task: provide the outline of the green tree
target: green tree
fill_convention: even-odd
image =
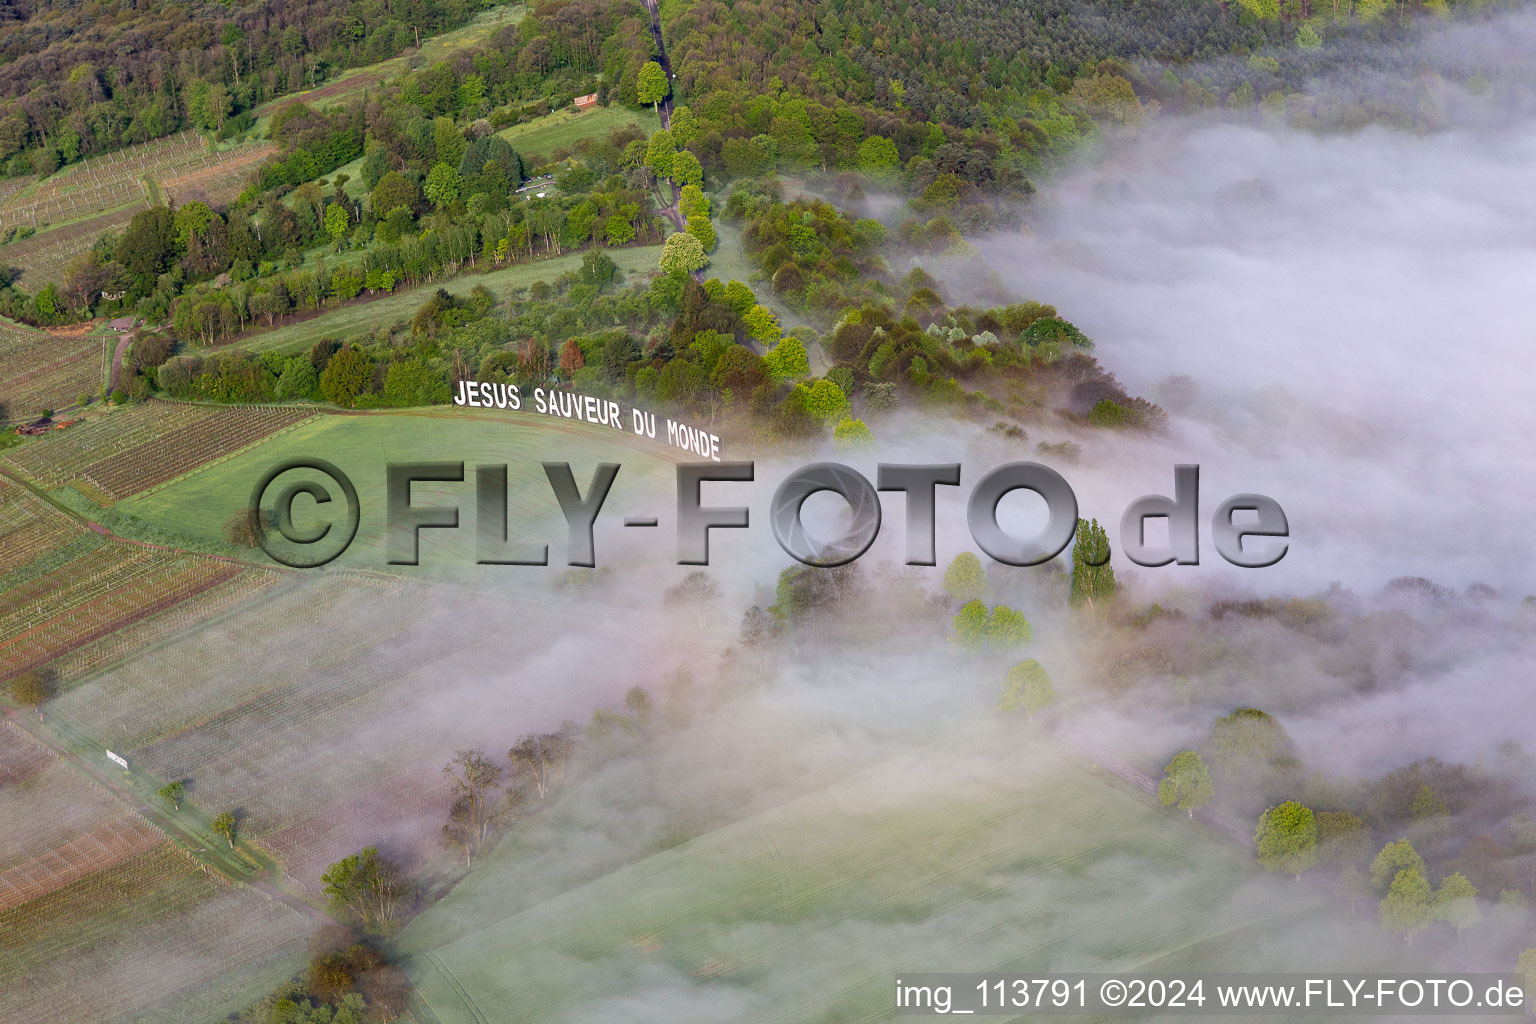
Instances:
[[[686,184],[681,188],[678,202],[679,210],[685,218],[701,215],[708,216],[711,211],[711,203],[697,184]]]
[[[782,339],[767,352],[763,358],[771,379],[776,383],[805,376],[809,373],[809,361],[803,342],[797,337],[790,335]]]
[[[1195,810],[1207,803],[1215,793],[1211,776],[1201,756],[1196,751],[1186,750],[1175,755],[1165,767],[1165,774],[1158,787],[1158,798],[1163,805],[1185,810],[1191,819]]]
[[[316,395],[319,387],[319,374],[315,371],[313,363],[307,356],[299,355],[286,359],[275,386],[275,397],[280,401],[289,401],[312,398]]]
[[[1386,844],[1373,860],[1370,869],[1371,882],[1378,890],[1385,889],[1401,870],[1412,870],[1423,876],[1426,870],[1425,862],[1407,839],[1403,838]]]
[[[699,136],[699,127],[697,119],[689,107],[685,105],[678,105],[673,110],[668,126],[678,146],[687,147]]]
[[[1412,801],[1410,809],[1410,816],[1415,822],[1449,814],[1449,809],[1443,800],[1429,785],[1425,784],[1419,787]]]
[[[691,151],[684,149],[677,152],[672,159],[671,176],[680,186],[702,187],[703,169],[698,159]]]
[[[449,400],[449,390],[447,382],[420,357],[397,359],[388,364],[383,389],[383,397],[388,404],[396,406],[411,406],[443,404]]]
[[[1033,637],[1032,627],[1021,612],[999,604],[991,609],[988,624],[988,642],[995,649],[1001,651],[1013,650],[1029,642]]]
[[[323,892],[337,911],[354,915],[368,932],[386,932],[396,920],[409,890],[407,882],[397,867],[381,855],[376,847],[370,846],[331,865],[322,876]]]
[[[748,286],[739,281],[733,279],[726,284],[724,292],[724,300],[736,313],[740,317],[744,317],[751,308],[757,304],[755,295]],[[702,200],[707,205],[708,199]],[[709,212],[706,208],[703,212]]]
[[[771,311],[761,304],[754,304],[742,317],[744,327],[750,338],[764,344],[772,344],[779,339],[781,330],[779,320]],[[805,352],[802,344],[801,353]]]
[[[472,73],[465,76],[458,86],[458,99],[460,109],[475,110],[486,93],[486,86],[484,77],[477,73]]]
[[[594,285],[601,290],[614,282],[618,271],[617,265],[613,259],[605,253],[597,250],[589,250],[583,257],[581,266],[577,273],[578,280],[584,284]]]
[[[41,670],[32,669],[20,673],[11,680],[10,687],[12,697],[15,702],[25,707],[36,707],[48,699],[50,692],[47,678]]]
[[[135,214],[118,239],[113,258],[126,270],[132,290],[140,294],[148,294],[154,290],[158,275],[168,270],[175,257],[173,214],[165,207],[153,207]]]
[[[350,218],[346,209],[339,203],[332,203],[326,209],[323,222],[326,232],[334,242],[339,242],[348,232],[350,225]]]
[[[665,129],[660,129],[650,137],[646,148],[645,165],[659,178],[670,178],[673,172],[673,160],[676,154],[676,148],[669,132]]]
[[[640,102],[651,102],[655,111],[659,112],[659,101],[667,96],[670,91],[670,84],[662,67],[656,61],[647,61],[640,69],[637,76],[637,97]]]
[[[376,217],[383,218],[399,207],[414,210],[418,202],[418,195],[416,187],[412,182],[397,171],[389,171],[379,181],[370,194],[370,205]]]
[[[1295,801],[1288,801],[1264,811],[1255,833],[1255,843],[1259,861],[1267,870],[1295,875],[1298,879],[1302,872],[1313,866],[1317,858],[1317,823],[1313,811]]]
[[[987,606],[979,599],[966,602],[952,618],[952,623],[954,631],[952,641],[963,650],[978,651],[983,649],[986,642],[990,615]]]
[[[942,579],[942,586],[952,600],[963,603],[982,598],[986,595],[988,583],[986,575],[979,557],[971,552],[962,552],[955,557],[947,568]]]
[[[611,215],[605,223],[605,231],[606,241],[609,246],[616,247],[625,245],[636,237],[636,230],[627,218],[617,213]]]
[[[708,258],[698,238],[685,232],[679,232],[670,236],[665,243],[659,262],[659,268],[664,274],[676,271],[690,274],[704,267],[708,262]]]
[[[157,789],[157,794],[164,802],[172,806],[173,810],[179,811],[179,803],[185,793],[185,783],[181,780],[174,780]]]
[[[1028,659],[1012,666],[1005,677],[999,702],[999,710],[1009,712],[1022,708],[1030,717],[1054,702],[1055,694],[1049,675],[1036,659]]]
[[[231,850],[236,836],[237,824],[235,814],[231,811],[224,811],[215,817],[211,824],[212,830],[221,837],[225,838]]]
[[[1431,914],[1434,919],[1449,923],[1460,932],[1475,925],[1482,917],[1476,898],[1479,890],[1462,874],[1458,871],[1443,879],[1432,900]]]
[[[175,240],[179,249],[184,252],[189,246],[193,238],[202,236],[216,215],[206,203],[195,199],[178,208],[173,216],[173,228]]]
[[[809,385],[804,404],[807,411],[813,416],[823,422],[832,423],[847,415],[850,407],[847,398],[835,382],[821,377]]]
[[[1389,930],[1401,934],[1411,943],[1413,936],[1427,925],[1431,919],[1432,889],[1420,870],[1408,868],[1396,872],[1388,892],[1379,905],[1381,923]]]
[[[1072,558],[1072,570],[1070,600],[1074,606],[1085,606],[1096,616],[1100,607],[1113,599],[1116,589],[1114,571],[1110,561],[1110,547],[1105,530],[1094,520],[1078,519]]]
[[[466,141],[452,117],[441,116],[434,119],[433,126],[433,143],[437,161],[455,167],[459,164],[467,146]]]
[[[462,180],[456,167],[444,162],[439,162],[432,167],[424,186],[424,193],[427,199],[440,209],[450,206],[459,196]]]
[[[845,416],[834,425],[833,434],[834,441],[846,449],[859,449],[866,448],[874,442],[874,437],[867,424],[859,419]]]
[[[1290,756],[1292,747],[1290,739],[1283,728],[1271,715],[1257,708],[1240,707],[1213,723],[1211,734],[1211,746],[1219,759],[1244,760],[1259,762],[1273,762]]]
[[[872,175],[880,175],[896,171],[900,165],[900,157],[894,142],[879,135],[872,135],[864,139],[858,146],[856,160],[860,170]]]
[[[717,235],[712,223],[707,215],[696,214],[686,219],[686,231],[698,239],[704,252],[709,253],[713,251],[717,244]]]
[[[373,379],[373,369],[368,356],[359,349],[348,345],[335,353],[327,364],[319,379],[320,388],[326,399],[338,405],[350,407],[355,404],[357,398],[370,390]]]

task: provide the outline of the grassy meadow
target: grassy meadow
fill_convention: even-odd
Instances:
[[[328,310],[314,317],[248,336],[234,343],[254,351],[274,350],[290,353],[304,350],[323,337],[343,339],[403,320],[408,320],[435,289],[440,287],[455,295],[466,295],[478,285],[486,286],[500,298],[540,280],[549,281],[580,266],[584,253],[578,252],[526,263],[519,263],[486,274],[461,276],[450,280],[397,291],[385,296]],[[648,274],[655,272],[661,251],[660,245],[604,250],[612,257],[623,275]]]
[[[192,546],[223,550],[223,523],[248,501],[251,489],[268,468],[290,458],[321,458],[347,473],[358,490],[361,517],[357,538],[334,566],[386,571],[385,471],[387,463],[421,461],[464,461],[467,467],[464,483],[418,484],[412,488],[413,503],[458,505],[461,529],[421,531],[423,570],[439,568],[461,578],[474,572],[474,465],[484,463],[509,465],[509,524],[541,523],[540,542],[549,541],[552,565],[564,559],[564,530],[559,508],[539,464],[546,460],[568,461],[583,491],[597,462],[618,462],[624,467],[605,507],[616,508],[641,480],[658,480],[676,453],[659,442],[636,440],[630,432],[539,416],[528,397],[521,412],[475,409],[323,415],[242,453],[115,506],[117,531],[131,537],[137,529],[172,531]],[[308,499],[302,499],[295,506],[302,518]]]
[[[496,134],[508,141],[529,166],[548,160],[557,149],[569,149],[583,139],[605,137],[613,131],[626,125],[633,125],[649,136],[659,128],[659,119],[652,110],[639,111],[616,105],[595,107],[583,113],[569,107],[502,130]]]

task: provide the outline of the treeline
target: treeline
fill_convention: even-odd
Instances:
[[[824,202],[781,202],[773,182],[754,181],[731,200],[750,220],[746,241],[780,300],[828,324],[825,335],[804,327],[788,333],[751,288],[739,281],[695,280],[691,266],[667,267],[649,282],[622,282],[611,257],[592,247],[576,270],[498,303],[486,288],[458,298],[441,289],[428,296],[409,322],[381,326],[344,343],[326,338],[301,356],[188,350],[173,359],[160,341],[142,363],[136,355],[126,387],[134,398],[159,390],[179,398],[234,402],[316,400],[359,409],[447,402],[453,380],[469,377],[530,387],[561,383],[591,394],[671,407],[788,438],[828,432],[850,444],[872,436],[867,420],[905,403],[949,407],[968,415],[1028,417],[1016,397],[1021,381],[1054,398],[1056,410],[1095,428],[1159,428],[1162,410],[1128,394],[1086,354],[1093,342],[1047,304],[1027,303],[987,308],[948,305],[937,281],[919,269],[893,279],[875,255],[883,230],[876,222],[852,221]],[[411,280],[437,264],[423,252],[494,264],[516,232],[505,215],[487,215],[476,242],[475,223],[441,224],[397,244],[373,242],[360,262],[302,269],[177,299],[172,320],[177,338],[207,342],[257,316],[274,318],[295,305],[312,306]],[[524,204],[518,231],[537,226],[538,201]],[[811,353],[818,348],[830,370],[812,376]],[[566,211],[566,228],[581,205]]]
[[[50,173],[60,165],[189,128],[225,134],[251,126],[253,107],[282,95],[323,84],[335,71],[385,60],[416,44],[419,38],[461,25],[485,5],[461,0],[365,0],[272,4],[243,0],[221,5],[131,5],[108,11],[96,6],[37,0],[0,21],[0,166],[8,174]]]

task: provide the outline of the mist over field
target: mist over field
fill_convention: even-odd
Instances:
[[[756,460],[756,481],[705,483],[702,506],[751,508],[751,529],[710,531],[708,568],[678,565],[672,463],[623,445],[487,417],[474,446],[420,429],[444,457],[507,458],[515,475],[512,540],[548,544],[548,566],[474,566],[471,485],[417,488],[418,502],[460,505],[459,531],[423,531],[420,574],[382,578],[386,526],[374,507],[342,571],[286,578],[255,606],[106,667],[51,699],[47,714],[113,744],[204,808],[238,808],[242,836],[272,851],[298,892],[318,906],[325,867],[375,844],[419,885],[414,917],[388,948],[442,1020],[663,1021],[865,1020],[886,1011],[896,970],[1510,970],[1513,952],[1532,944],[1529,915],[1501,893],[1536,893],[1536,758],[1527,752],[1536,650],[1536,561],[1528,518],[1536,502],[1536,189],[1536,14],[1430,32],[1387,73],[1367,51],[1357,69],[1326,68],[1312,92],[1354,97],[1416,84],[1426,116],[1417,127],[1304,132],[1274,115],[1157,116],[1042,189],[1019,231],[973,239],[983,266],[931,265],[949,302],[1041,300],[1095,339],[1094,358],[1127,389],[1168,411],[1165,431],[1097,429],[1046,412],[1023,440],[941,412],[870,412],[871,446],[728,443],[724,458]],[[984,472],[1020,459],[1053,465],[1110,538],[1119,598],[1098,608],[1071,604],[1072,552],[1027,570],[983,561],[979,600],[1026,616],[1033,634],[1015,644],[956,642],[965,603],[943,579],[955,555],[978,550],[966,527],[966,500]],[[821,459],[850,464],[874,482],[877,463],[962,463],[961,486],[937,488],[937,566],[904,567],[906,519],[900,494],[883,495],[883,527],[873,549],[846,570],[801,569],[774,541],[768,511],[775,488],[795,469]],[[1460,871],[1475,880],[1483,927],[1410,945],[1380,924],[1375,890],[1329,861],[1303,879],[1259,867],[1252,839],[1260,813],[1288,799],[1364,819],[1367,867],[1384,842],[1411,837],[1431,886]],[[1173,493],[1173,468],[1200,464],[1200,566],[1135,567],[1123,555],[1120,514],[1139,495]],[[1209,519],[1222,499],[1246,491],[1274,497],[1290,518],[1289,552],[1276,567],[1241,570],[1216,554]],[[598,458],[624,464],[597,522],[595,570],[566,567],[567,537],[537,459],[567,459],[584,494]],[[496,762],[508,811],[483,851],[444,840],[452,799],[443,764],[471,748]],[[1189,749],[1210,760],[1215,796],[1191,815],[1160,805],[1155,785],[1171,756]],[[548,792],[534,799],[513,743],[560,730],[573,744]],[[1216,723],[1240,708],[1266,711],[1275,731],[1236,753],[1216,742]],[[1049,676],[1053,699],[1037,708],[1008,707],[1007,677],[1027,658]],[[147,935],[134,970],[174,978],[184,938]],[[847,520],[839,501],[822,493],[804,505],[812,536],[831,540]],[[1005,529],[1024,536],[1043,524],[1040,503],[1016,492],[998,510]],[[186,493],[164,489],[126,507],[173,518]],[[359,430],[353,443],[371,459],[402,455]],[[884,215],[905,201],[871,194],[864,211]],[[1470,91],[1448,82],[1473,69],[1488,80]],[[624,528],[630,515],[657,515],[659,529]],[[1070,440],[1080,460],[1039,449]]]
[[[1402,575],[1423,575],[1455,588],[1482,581],[1518,596],[1532,589],[1533,561],[1524,514],[1536,498],[1536,417],[1528,395],[1536,373],[1536,334],[1525,311],[1536,270],[1536,199],[1528,185],[1536,148],[1532,79],[1536,20],[1527,13],[1429,36],[1406,66],[1482,69],[1495,83],[1478,96],[1434,80],[1410,86],[1435,96],[1444,128],[1420,132],[1383,128],[1319,135],[1287,128],[1274,119],[1262,127],[1221,116],[1156,119],[1102,165],[1070,176],[1031,217],[1031,232],[982,242],[982,255],[1012,289],[1066,308],[1099,344],[1099,356],[1131,391],[1160,401],[1172,415],[1167,439],[1098,458],[1088,476],[1112,473],[1118,494],[1170,493],[1173,461],[1200,463],[1205,516],[1229,493],[1254,490],[1278,499],[1290,518],[1293,542],[1281,565],[1260,571],[1230,569],[1207,546],[1202,556],[1221,577],[1264,591],[1325,586],[1331,580],[1372,588]],[[1348,88],[1409,89],[1407,75],[1341,84]]]
[[[1322,809],[1378,800],[1388,772],[1456,789],[1458,828],[1504,840],[1516,815],[1530,812],[1532,761],[1523,752],[1536,621],[1518,598],[1536,588],[1525,520],[1536,494],[1536,348],[1525,305],[1536,270],[1536,201],[1528,186],[1536,139],[1529,84],[1536,20],[1521,14],[1496,27],[1451,30],[1424,43],[1426,64],[1498,66],[1505,80],[1484,96],[1439,86],[1447,125],[1421,133],[1374,128],[1329,136],[1209,118],[1160,118],[1101,166],[1073,174],[1040,203],[1028,234],[989,238],[978,248],[1016,296],[1053,302],[1098,341],[1098,357],[1132,392],[1155,398],[1171,413],[1168,433],[1152,439],[1085,438],[1081,465],[1058,465],[1089,514],[1107,525],[1132,602],[1160,601],[1188,617],[1148,626],[1144,643],[1119,637],[1104,651],[1054,609],[1065,595],[1059,568],[989,569],[995,595],[1026,610],[1037,632],[1030,654],[1050,667],[1065,711],[1053,734],[1081,756],[1116,755],[1154,774],[1172,752],[1204,744],[1212,721],[1239,705],[1263,707],[1284,723],[1301,767],[1224,805],[1243,829],[1266,803],[1301,798]],[[881,539],[859,565],[864,587],[848,598],[867,629],[842,625],[767,660],[739,647],[727,655],[728,679],[748,684],[665,746],[609,769],[569,798],[558,815],[576,833],[522,866],[545,838],[515,840],[497,869],[534,875],[557,860],[566,871],[651,841],[656,823],[745,817],[844,776],[868,799],[921,802],[1010,781],[1028,791],[1063,763],[1063,748],[993,718],[997,665],[957,663],[942,634],[911,628],[914,594],[935,592],[943,565],[968,543],[963,500],[983,471],[1061,437],[1048,428],[1025,449],[934,422],[909,420],[877,434],[879,462],[964,461],[963,486],[938,490],[939,569],[898,570],[904,515],[889,496]],[[1140,493],[1171,493],[1173,465],[1201,464],[1201,568],[1135,569],[1119,558],[1119,512]],[[705,505],[753,505],[752,531],[714,531],[710,546],[726,609],[772,600],[766,581],[789,562],[769,542],[766,496],[801,459],[759,458],[757,485],[706,492]],[[1279,567],[1243,571],[1221,561],[1209,543],[1209,515],[1225,496],[1245,490],[1274,496],[1291,517],[1291,550]],[[1268,968],[1408,961],[1409,950],[1377,945],[1373,904],[1358,918],[1319,909],[1315,931],[1278,936],[1261,961]],[[766,1007],[702,999],[694,980],[655,969],[633,976],[640,992],[588,1004],[630,1019],[749,1019]],[[1159,864],[1127,845],[1123,875],[1145,880],[1138,893],[1111,881],[1114,895],[1171,926],[1182,912],[1162,897]],[[1517,922],[1483,894],[1491,932],[1466,940],[1451,960],[1499,968]],[[1324,623],[1212,608],[1249,597],[1320,598],[1330,612]],[[911,929],[858,916],[841,933],[852,944],[896,951]],[[1459,842],[1405,821],[1388,827],[1439,853],[1443,871],[1471,863]],[[1297,895],[1257,877],[1220,897],[1252,914]],[[1097,906],[1025,924],[1034,937],[1092,929]],[[435,912],[430,927],[486,925],[457,903]],[[835,531],[836,503],[807,503],[809,522]],[[1091,949],[1075,949],[1051,969],[1104,966]],[[1015,895],[1040,908],[1071,896],[1043,886]],[[1003,511],[1021,533],[1039,521],[1024,501]],[[620,553],[613,584],[641,569],[642,558]],[[1513,879],[1532,872],[1529,853],[1501,864]],[[825,451],[873,476],[873,459]],[[1171,664],[1137,659],[1150,648],[1171,653]],[[711,674],[710,659],[687,658],[688,672]],[[728,617],[714,623],[722,646],[733,640]],[[1395,578],[1423,576],[1435,583],[1388,586]],[[883,644],[870,621],[894,630]]]
[[[1536,121],[1525,88],[1535,21],[1523,15],[1498,28],[1455,29],[1425,43],[1425,62],[1504,61],[1505,80],[1484,96],[1441,87],[1446,126],[1422,133],[1374,128],[1328,136],[1212,118],[1157,118],[1101,166],[1072,174],[1040,200],[1026,234],[990,237],[977,246],[1015,297],[1053,302],[1098,342],[1097,357],[1134,393],[1157,399],[1171,415],[1165,435],[1130,439],[1044,428],[1025,447],[920,417],[887,422],[870,453],[820,452],[874,476],[874,462],[964,462],[962,487],[938,489],[938,568],[899,570],[905,520],[898,497],[886,497],[884,529],[839,605],[768,652],[744,643],[735,618],[746,605],[774,603],[773,577],[791,562],[772,544],[766,511],[773,487],[812,456],[757,456],[757,483],[706,485],[704,505],[751,505],[753,529],[713,531],[710,575],[722,589],[705,620],[692,604],[646,603],[675,574],[669,537],[642,545],[611,525],[599,530],[599,552],[613,570],[571,612],[668,632],[678,643],[624,676],[690,713],[690,725],[659,746],[612,761],[496,854],[492,874],[509,894],[498,898],[481,883],[427,915],[405,939],[408,949],[495,942],[561,884],[596,879],[643,851],[746,819],[768,847],[794,831],[772,812],[831,784],[849,807],[919,807],[1007,786],[1025,803],[1049,793],[1055,773],[1079,759],[1121,759],[1155,777],[1172,752],[1206,745],[1212,722],[1239,705],[1267,709],[1294,740],[1294,765],[1263,781],[1223,775],[1222,812],[1241,836],[1264,806],[1296,798],[1322,809],[1370,804],[1387,823],[1375,845],[1408,833],[1437,859],[1436,876],[1470,863],[1460,841],[1412,823],[1391,800],[1390,772],[1454,791],[1459,828],[1502,839],[1530,801],[1531,760],[1523,753],[1536,620],[1517,600],[1534,586],[1525,515],[1536,494],[1536,417],[1528,398],[1536,367],[1523,299],[1536,275],[1536,203],[1527,184],[1536,156]],[[959,659],[947,639],[950,608],[938,594],[943,565],[971,544],[964,528],[965,497],[984,471],[1011,459],[1038,458],[1035,441],[1080,441],[1081,463],[1056,465],[1077,491],[1081,512],[1107,526],[1130,606],[1158,601],[1176,614],[1129,636],[1091,637],[1066,614],[1063,563],[1024,571],[991,565],[992,598],[1023,609],[1036,630],[1029,652],[1051,671],[1063,711],[1050,729],[1026,729],[994,712],[1002,661]],[[1227,915],[1261,917],[1302,898],[1320,900],[1310,931],[1280,931],[1250,966],[1272,969],[1409,963],[1414,955],[1377,929],[1374,900],[1355,918],[1327,890],[1257,877],[1213,884],[1197,914],[1177,901],[1209,850],[1170,873],[1158,855],[1121,836],[1115,862],[1094,867],[1111,899],[1170,930]],[[554,977],[604,964],[637,989],[596,991],[576,1008],[634,1019],[757,1019],[768,1007],[743,993],[735,1004],[662,967],[636,968],[628,952],[589,962],[563,952],[536,961]],[[1119,513],[1141,493],[1171,494],[1174,464],[1201,464],[1201,568],[1136,569],[1120,556]],[[1225,496],[1247,490],[1277,498],[1291,519],[1290,553],[1274,568],[1244,571],[1223,563],[1209,542],[1209,516]],[[1088,969],[1127,962],[1069,936],[1103,927],[1104,906],[1055,878],[1012,889],[1021,906],[1079,905],[1013,922],[1011,935],[1063,942],[1049,969]],[[912,926],[864,908],[827,933],[783,937],[813,950],[831,934],[881,960],[959,923]],[[1452,959],[1500,970],[1515,923],[1486,893],[1490,932],[1466,940]],[[832,536],[841,518],[833,499],[807,502],[807,522]],[[745,910],[719,934],[767,936],[780,926]],[[1026,499],[1009,499],[1002,517],[1022,534],[1040,520]],[[1532,856],[1508,853],[1496,869],[1524,879]],[[1043,833],[1064,824],[1057,806],[1029,826]],[[478,983],[514,985],[488,965]],[[1437,584],[1387,585],[1405,575]]]

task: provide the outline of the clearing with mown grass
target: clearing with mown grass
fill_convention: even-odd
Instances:
[[[648,137],[659,128],[659,117],[650,110],[635,110],[616,105],[579,111],[572,107],[559,110],[501,130],[497,134],[506,139],[530,167],[552,160],[557,151],[570,151],[579,140],[604,138],[616,130],[631,126]]]

